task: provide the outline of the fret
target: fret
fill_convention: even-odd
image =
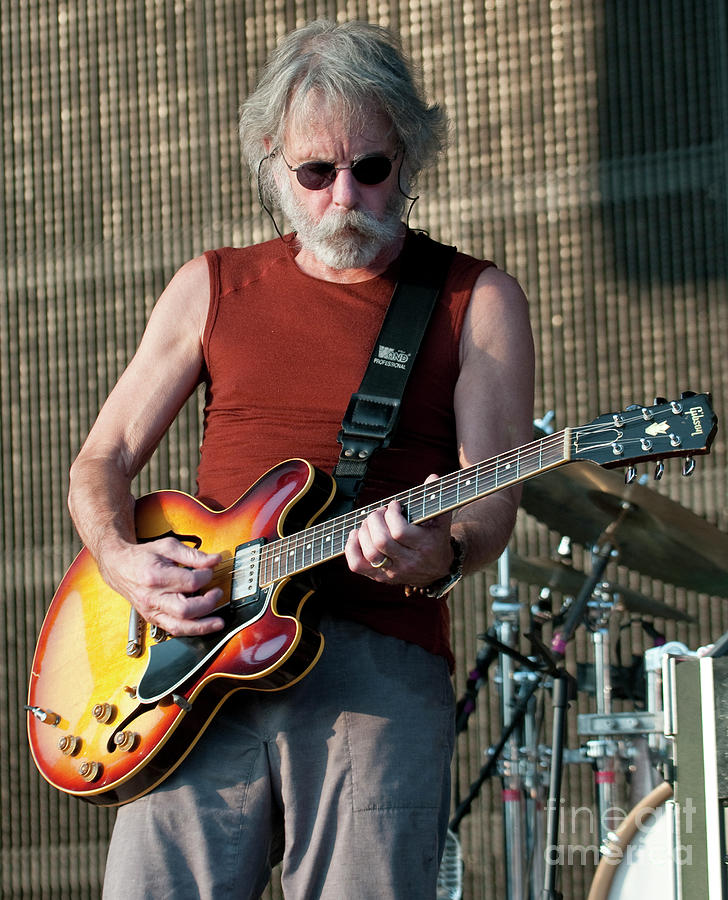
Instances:
[[[276,545],[269,545],[266,549],[266,554],[267,562],[265,570],[265,583],[272,583],[280,577],[280,558],[276,550],[277,542]]]
[[[289,540],[286,555],[284,559],[284,566],[285,570],[289,575],[299,570],[298,561],[298,547],[295,540]]]
[[[298,540],[296,544],[295,555],[295,570],[300,571],[305,570],[306,566],[305,546],[305,540],[306,532],[301,532],[298,536]]]
[[[412,516],[414,521],[424,521],[426,517],[426,489],[420,486],[417,490],[417,514]]]
[[[333,533],[331,527],[327,527],[323,526],[321,532],[319,546],[319,562],[327,559],[331,556],[332,550],[332,543]]]
[[[449,509],[456,508],[459,504],[460,497],[459,490],[459,478],[450,476],[443,481],[442,503],[443,509]]]
[[[461,487],[461,479],[458,473],[455,479],[454,487],[451,491],[450,494],[452,498],[451,502],[447,505],[455,507],[460,506],[462,502]]]
[[[418,519],[413,511],[413,489],[408,489],[404,494],[398,495],[398,498],[403,516],[410,523],[416,523]]]
[[[514,467],[513,457],[510,453],[504,460],[501,467],[503,475],[501,483],[502,485],[511,484],[516,480],[517,476],[513,471]]]
[[[492,490],[494,483],[494,476],[493,472],[481,468],[481,474],[479,486],[478,496],[483,496]]]
[[[477,495],[477,468],[467,470],[458,476],[459,490],[459,500],[463,503],[470,501]]]
[[[269,568],[270,570],[270,557],[266,547],[264,547],[261,554],[261,563],[259,579],[260,583],[264,583],[269,579],[270,575]]]
[[[272,582],[280,577],[280,573],[279,556],[271,553],[270,548],[266,548],[267,551],[266,556],[266,561],[265,578],[266,582]]]
[[[431,485],[425,485],[423,488],[423,519],[427,519],[436,514],[440,511],[439,498],[439,492]]]

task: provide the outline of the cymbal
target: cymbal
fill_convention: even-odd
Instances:
[[[572,462],[524,482],[522,508],[554,530],[586,546],[597,544],[611,525],[609,540],[618,553],[618,563],[653,578],[685,588],[712,595],[728,597],[728,535],[676,502],[637,482],[626,485],[622,474],[587,462]]]
[[[516,580],[542,587],[548,587],[560,593],[571,596],[577,596],[589,575],[560,560],[538,558],[534,559],[525,559],[512,552],[509,555],[510,574]],[[648,597],[634,590],[605,581],[607,591],[614,598],[616,608],[640,614],[684,621],[694,621],[693,617],[684,612],[675,609],[662,601]]]

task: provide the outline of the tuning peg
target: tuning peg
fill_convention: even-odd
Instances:
[[[655,397],[653,403],[653,405],[659,405],[667,403],[667,399],[663,397]]]
[[[655,467],[654,475],[654,479],[659,481],[662,477],[664,472],[664,462],[661,460],[657,460]]]
[[[692,474],[695,468],[696,464],[694,458],[690,456],[684,458],[682,466],[682,476],[688,477]]]
[[[630,484],[636,480],[637,474],[637,469],[633,464],[627,467],[625,474],[625,484]]]

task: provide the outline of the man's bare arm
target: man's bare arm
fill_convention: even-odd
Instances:
[[[136,544],[133,514],[132,481],[151,456],[162,437],[197,384],[202,364],[202,337],[209,299],[209,277],[205,258],[198,258],[183,266],[168,285],[153,310],[136,354],[108,397],[70,471],[69,510],[80,537],[96,561],[103,577],[110,586],[127,598],[147,621],[153,622],[172,634],[203,634],[222,626],[221,618],[209,615],[222,594],[218,588],[206,590],[219,557],[193,549],[171,538],[143,544]]]
[[[482,273],[476,284],[468,311],[461,341],[461,373],[456,388],[455,405],[461,467],[467,467],[529,442],[533,437],[534,349],[526,299],[519,285],[512,277],[497,269],[489,268]],[[465,570],[470,572],[479,570],[501,554],[511,536],[521,495],[520,485],[493,494],[456,512],[451,531],[466,545]]]
[[[473,290],[461,339],[461,368],[455,392],[455,410],[461,467],[473,465],[528,441],[532,438],[534,351],[526,298],[515,279],[492,267],[481,274]],[[520,488],[507,489],[462,508],[452,517],[443,514],[425,527],[408,524],[397,504],[375,511],[349,539],[345,553],[351,570],[381,582],[425,586],[447,574],[454,558],[449,536],[455,536],[465,548],[464,571],[475,572],[502,553],[512,531],[520,498]],[[392,564],[376,567],[385,556]]]

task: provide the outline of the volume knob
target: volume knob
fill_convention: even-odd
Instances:
[[[98,721],[102,723],[108,723],[115,716],[115,709],[113,705],[109,703],[102,703],[94,705],[92,712],[93,717]]]
[[[126,730],[127,731],[118,732],[114,737],[114,742],[117,748],[126,751],[131,751],[134,747],[138,737],[136,733],[132,731]]]

